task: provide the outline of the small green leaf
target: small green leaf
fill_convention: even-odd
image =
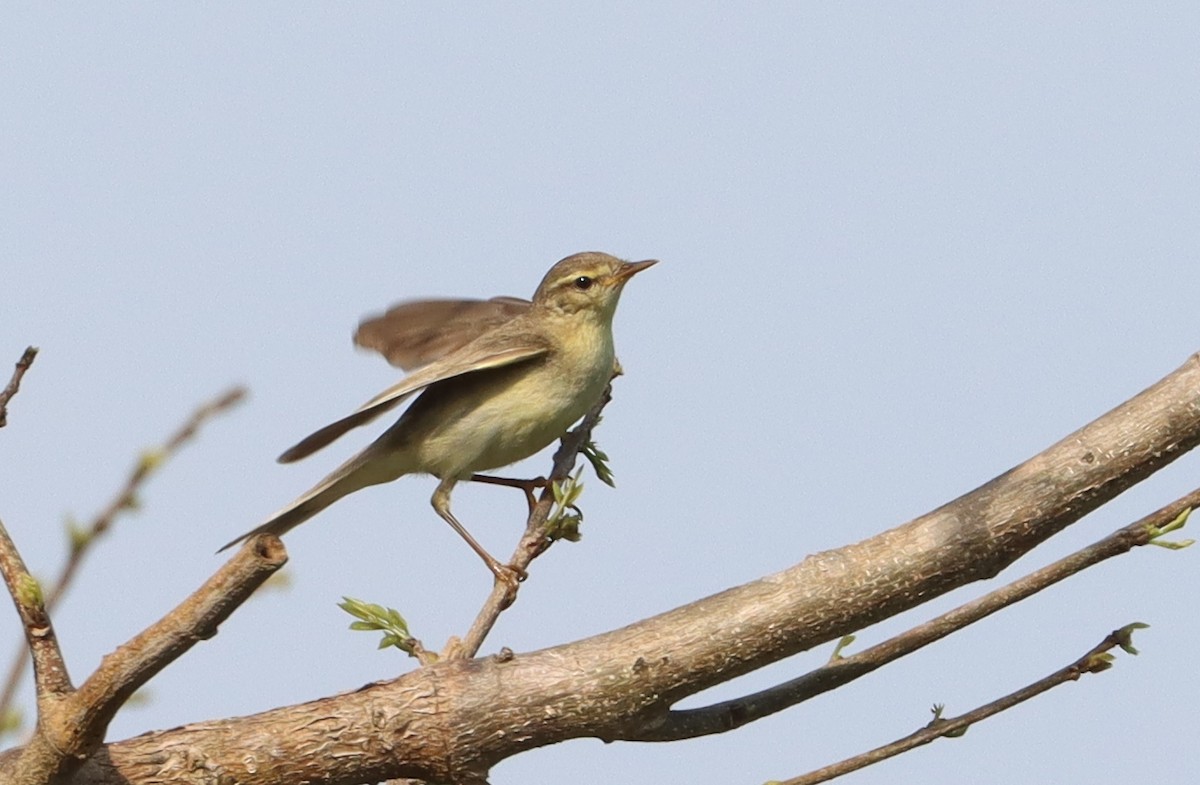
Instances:
[[[1115,631],[1118,641],[1118,645],[1129,654],[1136,655],[1140,652],[1132,645],[1132,635],[1135,630],[1143,629],[1147,629],[1150,625],[1140,622],[1134,622],[1123,627]]]
[[[947,722],[943,717],[945,706],[939,703],[933,705],[931,709],[933,717],[926,727],[935,727],[946,723]],[[970,726],[965,726],[959,729],[947,732],[943,734],[943,738],[958,738],[965,735]]]
[[[159,448],[151,448],[142,452],[139,458],[137,470],[143,473],[149,473],[160,467],[166,459],[167,455],[165,451]]]
[[[852,634],[848,634],[840,639],[830,657],[830,662],[831,662],[843,659],[842,652],[855,641],[856,637]]]
[[[411,635],[407,623],[397,610],[349,597],[343,597],[343,601],[337,606],[358,620],[350,623],[349,628],[354,631],[383,632],[378,649],[394,647],[414,656],[418,642]]]
[[[143,688],[134,692],[126,701],[123,705],[123,708],[139,708],[148,706],[153,702],[154,696],[151,690]]]
[[[609,458],[606,453],[600,450],[593,440],[589,440],[581,447],[581,453],[590,463],[598,479],[611,487],[615,487],[615,479],[608,464]]]
[[[68,515],[65,521],[65,525],[67,532],[69,547],[72,553],[77,553],[85,548],[95,536],[93,530],[80,524],[76,518],[72,515]]]
[[[1165,535],[1183,528],[1191,514],[1193,508],[1189,507],[1184,510],[1174,519],[1163,527],[1148,526],[1151,544],[1172,550],[1179,550],[1189,547],[1196,542],[1192,539],[1177,541],[1166,541],[1158,539]]]
[[[547,519],[546,528],[547,536],[552,540],[564,539],[576,543],[581,537],[580,526],[583,520],[583,514],[577,505],[585,485],[580,481],[582,467],[576,473],[559,482],[553,483],[551,487],[555,503]]]
[[[33,576],[27,573],[20,573],[17,578],[16,589],[16,594],[18,601],[27,606],[36,606],[40,608],[43,604],[44,598],[41,585]]]
[[[21,711],[16,708],[12,708],[0,715],[0,737],[20,730],[23,724],[23,716]]]
[[[1092,655],[1084,664],[1084,667],[1087,672],[1098,673],[1112,668],[1115,658],[1110,652],[1100,652]]]

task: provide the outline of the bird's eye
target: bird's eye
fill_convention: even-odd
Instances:
[[[588,276],[580,276],[574,280],[574,286],[581,291],[586,291],[593,285],[593,279]]]

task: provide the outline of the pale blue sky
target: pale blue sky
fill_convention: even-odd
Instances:
[[[166,436],[197,403],[236,381],[251,387],[251,400],[204,432],[143,495],[144,509],[103,543],[55,621],[75,677],[181,599],[222,563],[212,550],[262,520],[371,437],[358,434],[301,465],[275,465],[279,451],[395,380],[397,371],[349,345],[357,319],[406,297],[528,295],[553,261],[581,249],[663,261],[628,287],[617,320],[617,346],[626,371],[597,438],[613,460],[618,489],[588,483],[584,540],[544,556],[485,648],[537,649],[621,625],[892,527],[988,480],[1156,381],[1200,348],[1194,302],[1200,286],[1200,6],[1175,4],[556,4],[289,4],[7,5],[0,13],[0,360],[7,368],[28,343],[43,349],[0,435],[0,515],[39,573],[59,562],[63,514],[90,515],[116,490],[138,451]],[[1200,693],[1197,553],[1148,549],[1111,562],[843,690],[732,734],[675,745],[572,743],[525,754],[496,768],[492,782],[751,783],[794,775],[912,731],[936,701],[958,714],[1073,661],[1116,625],[1145,620],[1138,656],[948,740],[849,778],[850,783],[1104,781],[1191,783],[1200,771],[1188,746]],[[314,698],[407,671],[410,662],[349,631],[336,603],[344,593],[399,607],[429,645],[465,630],[491,578],[427,505],[434,481],[417,477],[355,495],[288,536],[293,590],[258,599],[152,683],[153,702],[116,718],[110,738]],[[1200,461],[1191,455],[1014,566],[1003,581],[1085,544],[1196,486]],[[500,488],[462,488],[454,510],[496,552],[507,553],[520,531],[521,498]],[[726,698],[800,673],[829,656],[828,646],[717,691]],[[864,646],[987,589],[975,585],[859,637]],[[545,455],[519,473],[544,473]]]

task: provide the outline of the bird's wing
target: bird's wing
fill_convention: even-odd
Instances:
[[[462,347],[480,335],[527,311],[532,306],[528,300],[512,297],[499,297],[488,300],[456,300],[452,299],[418,300],[397,304],[382,314],[362,320],[354,336],[354,343],[361,347],[379,352],[393,365],[410,371],[435,361]]]
[[[435,383],[474,372],[513,364],[546,354],[550,350],[547,342],[538,333],[519,329],[507,329],[503,326],[486,333],[454,352],[425,366],[369,400],[352,413],[316,431],[280,455],[277,461],[287,463],[301,459],[324,447],[350,430],[366,423],[394,407],[416,392]]]

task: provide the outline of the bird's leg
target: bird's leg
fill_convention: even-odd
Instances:
[[[506,478],[480,474],[473,474],[469,479],[474,482],[512,487],[521,489],[525,495],[530,515],[532,515],[537,504],[537,500],[535,496],[535,491],[547,487],[548,482],[544,476],[526,480]]]
[[[505,584],[508,588],[510,596],[515,597],[517,584],[528,576],[523,571],[501,563],[483,548],[455,517],[450,510],[450,494],[457,480],[451,476],[440,481],[431,499],[432,506],[440,517],[448,523],[484,561],[497,580]]]

